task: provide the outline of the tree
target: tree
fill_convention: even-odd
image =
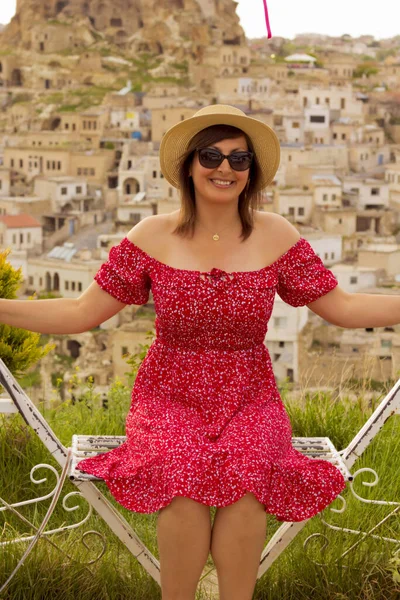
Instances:
[[[22,376],[29,367],[41,359],[54,349],[56,345],[48,343],[41,347],[40,342],[41,334],[10,326],[2,323],[0,317],[0,357],[9,369],[17,378]],[[23,278],[21,268],[16,271],[6,259],[10,253],[10,249],[0,251],[0,298],[7,299],[17,299],[16,291],[17,291]],[[0,393],[3,391],[0,385]],[[34,301],[32,296],[30,300]]]

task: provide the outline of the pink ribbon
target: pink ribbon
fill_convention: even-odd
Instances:
[[[268,38],[269,40],[272,36],[271,30],[270,27],[268,11],[267,5],[267,1],[265,0],[263,0],[264,4],[265,15],[266,23],[268,34]]]

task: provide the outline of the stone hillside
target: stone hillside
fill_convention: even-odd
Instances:
[[[245,36],[236,13],[237,2],[233,0],[45,0],[17,0],[17,8],[16,15],[0,35],[0,46],[4,48],[12,46],[45,53],[53,52],[59,50],[61,38],[69,39],[72,47],[82,45],[89,46],[100,37],[128,51],[146,51],[159,54],[174,54],[173,50],[184,45],[193,55],[193,59],[201,53],[201,49],[214,45],[245,43]],[[75,34],[76,23],[87,26],[91,36],[80,35],[78,41]]]

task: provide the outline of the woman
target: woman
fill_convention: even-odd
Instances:
[[[279,141],[271,128],[231,106],[215,105],[201,109],[193,117],[174,126],[164,135],[160,148],[161,169],[166,179],[181,190],[181,210],[141,220],[111,252],[90,286],[77,300],[65,299],[28,302],[8,301],[9,311],[0,304],[3,322],[45,333],[69,333],[85,331],[110,318],[127,304],[145,305],[152,289],[156,312],[156,337],[138,371],[126,424],[127,441],[117,449],[79,462],[79,469],[103,478],[117,501],[129,510],[145,513],[159,512],[157,526],[163,600],[194,600],[198,583],[210,550],[218,573],[221,600],[247,600],[252,597],[266,534],[266,513],[274,514],[280,521],[302,521],[322,511],[346,486],[340,470],[327,461],[309,459],[291,447],[291,425],[277,389],[269,354],[264,342],[276,290],[283,300],[295,307],[309,304],[329,293],[340,293],[336,279],[288,220],[275,214],[258,212],[260,191],[273,181],[280,161]],[[210,506],[218,507],[211,531]]]

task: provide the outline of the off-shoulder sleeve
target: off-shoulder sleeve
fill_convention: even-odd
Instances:
[[[277,262],[278,270],[278,277],[277,292],[283,301],[294,307],[304,306],[316,300],[335,288],[339,284],[333,273],[325,267],[321,259],[315,252],[307,240],[300,238],[295,245],[290,248]]]
[[[102,289],[118,300],[126,304],[142,305],[148,301],[151,287],[151,280],[147,270],[147,262],[145,253],[142,252],[125,237],[118,245],[114,246],[110,249],[108,260],[102,264],[100,268],[94,277],[94,279]]]

